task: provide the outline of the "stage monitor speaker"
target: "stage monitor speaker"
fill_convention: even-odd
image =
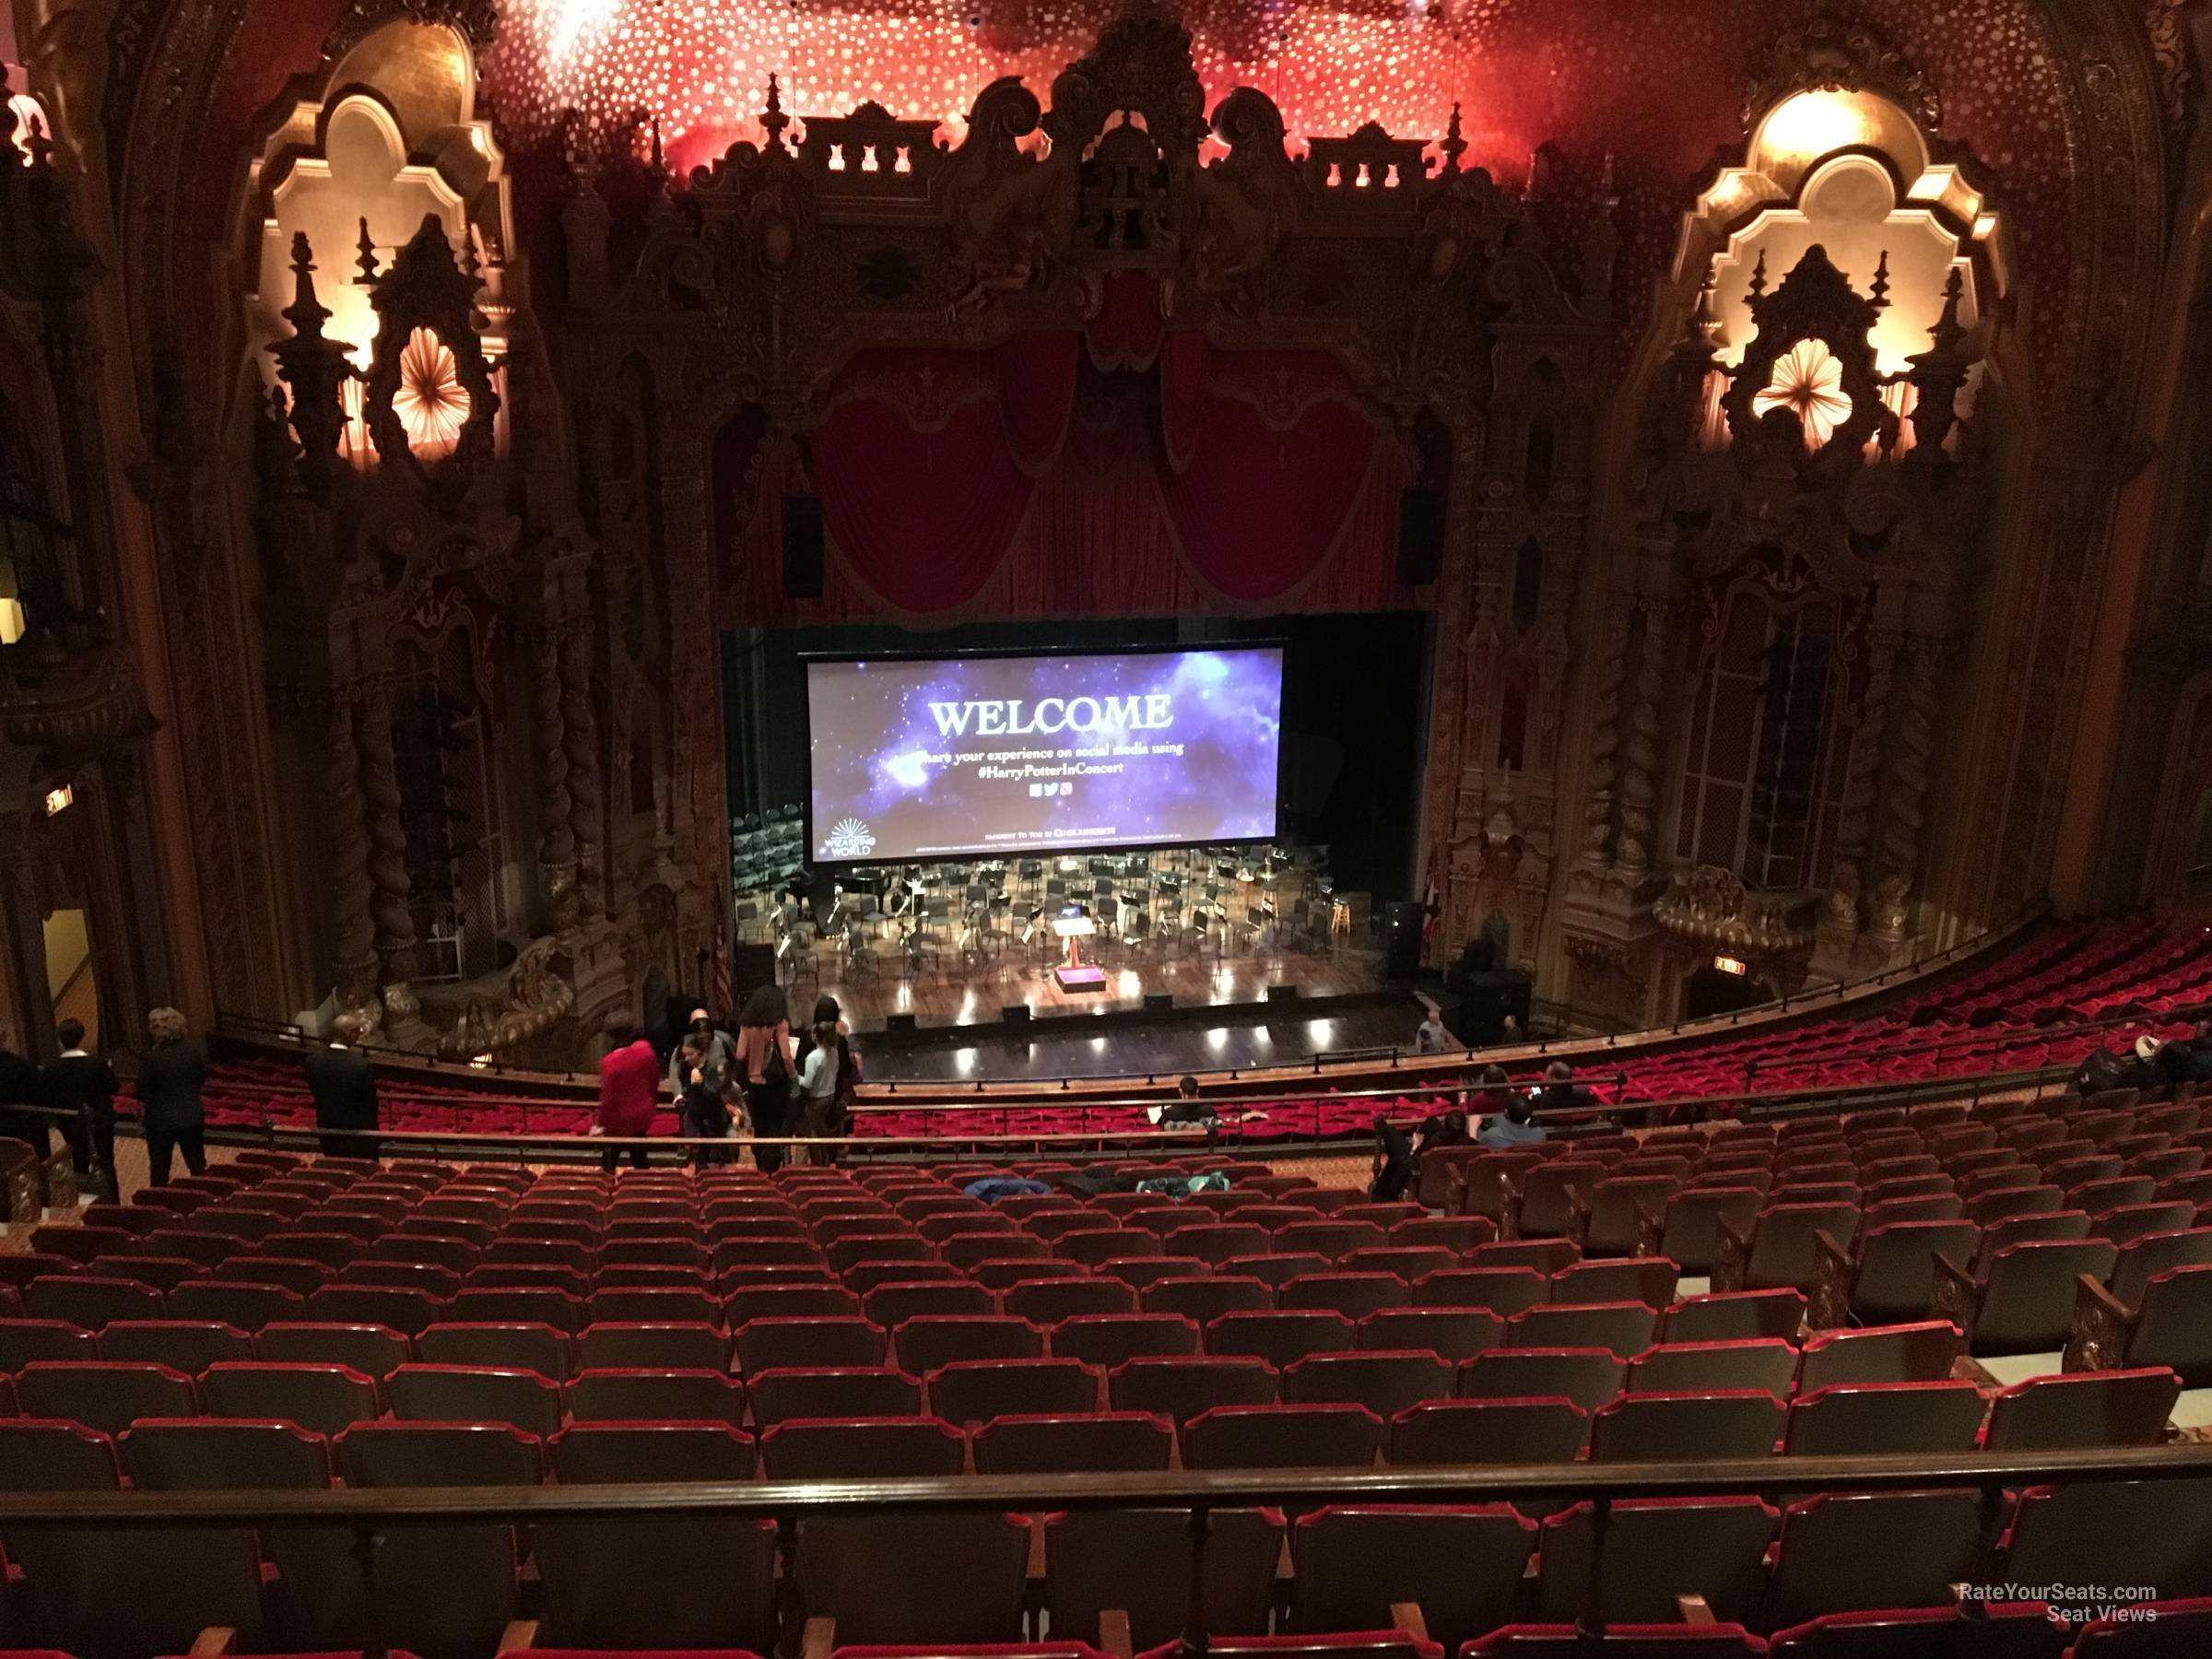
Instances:
[[[1300,996],[1300,987],[1294,983],[1269,984],[1266,991],[1266,1000],[1271,1003],[1297,1001]]]
[[[1006,1006],[1002,1006],[1002,1021],[1008,1025],[1026,1025],[1030,1022],[1032,1011],[1027,1004]]]
[[[1441,490],[1431,487],[1415,486],[1402,489],[1399,507],[1396,576],[1401,584],[1424,587],[1436,582],[1440,573],[1444,531],[1444,498]]]
[[[819,496],[808,494],[785,494],[781,500],[782,547],[782,587],[784,597],[819,599],[824,590],[824,536],[822,505]]]
[[[1393,901],[1385,906],[1383,926],[1383,951],[1386,977],[1395,980],[1412,978],[1419,967],[1424,920],[1422,905],[1416,901]]]
[[[911,1013],[890,1013],[886,1016],[885,1026],[886,1032],[914,1032],[918,1028],[917,1015]]]
[[[1144,995],[1144,1007],[1147,1012],[1163,1012],[1171,1011],[1173,1005],[1173,995],[1170,993],[1150,993]]]
[[[1504,1019],[1510,1014],[1517,1023],[1523,1041],[1529,1031],[1532,986],[1529,976],[1516,970],[1506,969],[1464,973],[1455,971],[1447,977],[1447,990],[1456,993],[1460,1002],[1448,1028],[1460,1041],[1474,1048],[1493,1045],[1504,1040]]]

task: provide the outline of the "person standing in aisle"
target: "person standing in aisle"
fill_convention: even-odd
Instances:
[[[769,1173],[781,1167],[787,1149],[768,1138],[789,1131],[795,1065],[785,995],[781,987],[770,983],[751,993],[741,1014],[736,1041],[735,1068],[756,1137],[755,1153],[757,1167]]]
[[[46,1088],[52,1104],[80,1114],[65,1124],[77,1174],[86,1178],[95,1164],[110,1195],[120,1197],[113,1159],[114,1138],[113,1100],[120,1088],[113,1068],[105,1057],[89,1054],[83,1047],[86,1032],[83,1022],[69,1018],[58,1023],[55,1033],[62,1053],[45,1067]],[[84,1119],[89,1114],[88,1137]]]
[[[207,1168],[204,1146],[205,1115],[201,1096],[206,1078],[206,1056],[200,1045],[191,1040],[183,1015],[173,1007],[159,1007],[148,1012],[147,1026],[152,1043],[139,1062],[136,1088],[147,1153],[149,1184],[161,1185],[171,1178],[172,1154],[181,1153],[187,1170],[197,1176]]]
[[[338,1015],[333,1024],[331,1043],[322,1048],[310,1050],[303,1058],[303,1067],[313,1101],[322,1147],[325,1156],[377,1159],[381,1146],[373,1132],[379,1124],[379,1105],[376,1081],[370,1062],[357,1048],[367,1033],[366,1022],[359,1014],[348,1011]]]
[[[659,1099],[660,1068],[651,1043],[638,1033],[634,1021],[623,1013],[609,1015],[603,1028],[610,1047],[601,1062],[598,1115],[592,1134],[618,1138],[642,1137],[649,1133]],[[610,1146],[603,1150],[602,1168],[612,1173],[624,1151],[633,1170],[649,1168],[648,1149],[641,1144],[624,1148]]]

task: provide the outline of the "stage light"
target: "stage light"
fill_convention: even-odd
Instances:
[[[1873,134],[1873,126],[1853,95],[1840,91],[1816,90],[1798,93],[1773,109],[1760,131],[1763,146],[1788,159],[1809,162],[1842,148],[1866,141]]]

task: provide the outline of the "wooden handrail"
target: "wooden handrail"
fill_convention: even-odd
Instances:
[[[34,1524],[153,1527],[191,1524],[446,1524],[468,1520],[540,1524],[551,1521],[704,1515],[759,1518],[841,1512],[1046,1512],[1055,1511],[1421,1501],[1480,1502],[1536,1495],[1620,1500],[1806,1488],[1876,1491],[1969,1485],[1983,1488],[2096,1480],[2179,1479],[2212,1475],[2212,1444],[2016,1453],[1757,1458],[1642,1463],[1245,1470],[1032,1476],[961,1476],[796,1482],[700,1482],[509,1487],[158,1492],[10,1492],[0,1494],[0,1526]]]

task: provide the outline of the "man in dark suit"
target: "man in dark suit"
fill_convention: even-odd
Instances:
[[[379,1126],[376,1080],[368,1059],[356,1047],[365,1034],[365,1023],[359,1015],[349,1012],[339,1015],[333,1027],[333,1041],[325,1048],[310,1050],[304,1059],[305,1077],[314,1101],[323,1148],[325,1156],[377,1159],[381,1143],[372,1132]]]
[[[23,1109],[45,1105],[43,1079],[39,1066],[18,1051],[14,1030],[0,1024],[0,1135],[27,1141],[42,1164],[51,1148],[47,1119],[36,1112]]]
[[[88,1193],[91,1189],[87,1178],[96,1159],[100,1181],[111,1195],[120,1196],[114,1164],[114,1098],[119,1087],[113,1068],[104,1057],[92,1055],[84,1050],[85,1026],[75,1018],[60,1021],[55,1032],[62,1053],[43,1069],[49,1104],[77,1113],[61,1124],[71,1148],[73,1166]]]

